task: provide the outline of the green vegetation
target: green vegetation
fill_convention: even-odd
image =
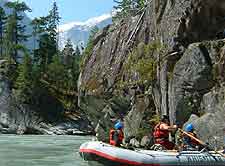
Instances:
[[[160,116],[158,115],[153,115],[151,119],[149,121],[150,125],[153,126],[157,125],[160,121]]]
[[[80,65],[81,70],[83,70],[83,69],[85,65],[89,59],[91,55],[94,45],[94,38],[97,33],[99,30],[99,28],[97,27],[95,27],[91,30],[87,45],[82,55],[82,57]]]
[[[119,19],[120,21],[120,19],[128,17],[138,15],[136,14],[140,14],[140,10],[141,12],[143,8],[144,8],[146,4],[146,0],[119,0],[121,1],[117,0],[114,0],[115,4],[116,2],[116,6],[114,6],[114,8],[117,12],[113,19],[114,21]]]
[[[137,48],[132,51],[129,55],[128,60],[125,64],[124,67],[124,72],[128,78],[132,78],[135,74],[137,79],[131,79],[121,80],[120,83],[119,87],[122,88],[128,87],[136,84],[143,85],[147,88],[156,78],[156,70],[157,62],[155,57],[153,56],[160,54],[161,49],[163,48],[159,42],[154,42],[150,44],[148,44],[140,43],[137,47]]]
[[[27,40],[28,36],[24,34],[26,26],[23,25],[22,21],[24,17],[22,13],[22,12],[31,11],[31,9],[23,2],[21,3],[18,1],[15,2],[8,2],[4,5],[13,11],[12,12],[12,13],[5,18],[7,18],[6,21],[5,25],[3,29],[4,35],[3,39],[4,38],[3,42],[5,46],[4,48],[6,56],[7,56],[11,59],[12,59],[16,62],[17,62],[18,54],[18,50],[22,47],[23,47],[21,43]]]
[[[93,76],[87,83],[85,86],[85,87],[87,90],[91,90],[92,91],[97,89],[100,85],[100,84],[96,76]]]
[[[0,8],[0,57],[4,56],[3,55],[3,28],[5,25],[6,17],[4,9],[1,7]]]
[[[0,10],[0,20],[1,48],[1,58],[7,59],[8,60],[8,64],[6,66],[6,71],[8,78],[11,82],[15,81],[17,76],[17,71],[18,63],[17,61],[19,57],[18,58],[18,53],[22,51],[22,52],[26,52],[26,48],[21,44],[22,42],[27,40],[28,36],[24,33],[26,26],[23,25],[22,21],[24,17],[25,16],[21,13],[23,12],[30,11],[29,7],[24,3],[21,3],[17,1],[15,2],[8,2],[5,4],[5,8],[6,7],[12,11],[10,15],[6,15],[4,10],[2,7]]]
[[[23,61],[18,67],[18,76],[15,82],[15,84],[16,94],[21,103],[30,102],[32,95],[32,86],[33,88],[32,79],[32,62],[31,57],[27,54],[25,54],[24,57]]]
[[[74,50],[71,42],[69,39],[63,51],[58,50],[58,31],[57,29],[59,24],[60,18],[56,2],[53,3],[53,6],[48,15],[44,17],[36,18],[32,21],[33,30],[32,34],[25,34],[25,27],[22,22],[24,16],[23,12],[31,11],[27,5],[23,2],[16,1],[6,3],[6,7],[12,10],[11,15],[5,15],[3,8],[0,8],[0,58],[8,60],[5,67],[7,77],[10,83],[10,87],[17,102],[21,104],[27,104],[34,108],[39,108],[41,107],[46,109],[52,107],[45,105],[51,102],[53,106],[59,103],[68,111],[73,110],[76,108],[77,82],[79,76],[81,55],[80,50],[78,47]],[[34,50],[31,54],[23,43],[28,39],[29,35],[33,35],[35,40],[39,39],[38,45],[35,41],[33,48]],[[88,49],[92,49],[90,45]]]

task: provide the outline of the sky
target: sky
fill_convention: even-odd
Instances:
[[[90,18],[93,17],[99,16],[106,13],[110,13],[112,11],[114,4],[113,0],[56,0],[57,3],[59,8],[60,16],[62,18],[60,24],[63,24],[75,21],[85,21]],[[54,0],[22,0],[32,9],[32,13],[29,13],[28,16],[32,18],[42,16],[46,16],[51,8],[53,1]]]

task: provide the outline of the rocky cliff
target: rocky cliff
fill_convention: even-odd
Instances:
[[[47,105],[43,103],[43,107],[38,108],[32,108],[32,106],[23,104],[19,104],[19,103],[13,94],[11,89],[9,87],[9,83],[5,80],[7,80],[4,76],[4,67],[3,69],[0,63],[0,133],[7,134],[39,134],[58,135],[62,135],[66,134],[71,135],[84,135],[91,134],[92,130],[87,120],[84,115],[80,114],[73,115],[73,114],[65,116],[62,112],[57,117],[58,110],[54,108],[54,104],[59,109],[63,110],[64,109],[55,103],[58,103],[49,97],[46,99],[43,95],[43,100],[48,102],[52,100],[52,103],[47,103],[52,107],[44,108]]]
[[[213,142],[212,137],[207,140],[211,135],[215,136],[217,140],[215,146],[222,146],[222,130],[225,126],[224,121],[224,99],[224,89],[223,85],[224,79],[224,46],[223,33],[225,26],[225,1],[221,0],[180,0],[172,4],[168,1],[150,1],[145,9],[141,14],[131,18],[127,18],[120,21],[111,26],[106,27],[95,36],[93,51],[88,58],[81,72],[78,84],[79,90],[79,105],[86,113],[94,128],[95,126],[100,139],[107,140],[108,130],[116,119],[123,119],[125,122],[125,133],[126,137],[134,136],[139,139],[148,133],[150,134],[152,129],[151,123],[158,120],[156,115],[169,114],[172,123],[176,123],[183,125],[191,117],[190,121],[193,121],[201,138],[205,141]],[[202,126],[210,121],[211,125],[204,129]]]

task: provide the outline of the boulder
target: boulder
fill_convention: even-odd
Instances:
[[[107,100],[102,95],[101,97],[88,95],[89,96],[84,96],[80,98],[80,105],[83,110],[85,110],[85,115],[87,119],[91,122],[91,127],[94,128],[97,138],[102,141],[108,142],[109,138],[109,132],[111,128],[113,128],[115,121],[120,119],[127,113],[129,106],[130,103],[126,99],[119,96],[113,96]]]
[[[218,111],[223,111],[225,107],[224,96],[224,86],[220,87],[214,87],[214,88],[209,91],[211,92],[206,93],[203,97],[201,104],[201,110],[202,114],[207,113],[216,113]]]
[[[201,104],[203,109],[202,111],[203,115],[200,117],[195,116],[191,116],[187,123],[191,123],[195,126],[198,137],[205,142],[208,142],[211,146],[215,148],[220,149],[224,146],[224,136],[225,120],[224,122],[225,116],[225,100],[224,93],[225,87],[221,87],[219,88],[217,87],[216,89],[214,88],[208,93],[203,96],[203,99],[209,97],[210,95],[212,100],[208,103],[204,102],[207,100],[203,100]]]
[[[140,148],[140,143],[136,138],[132,138],[130,141],[129,146],[137,148]]]
[[[107,101],[103,98],[98,97],[94,96],[87,95],[80,98],[80,102],[81,104],[80,106],[82,110],[85,110],[85,114],[87,119],[91,122],[91,126],[93,127],[93,130],[97,125],[99,121],[99,120],[106,114],[102,113],[103,109],[107,106]]]
[[[153,137],[149,136],[144,136],[141,140],[141,144],[140,142],[141,147],[145,147],[143,148],[148,149],[154,144]]]
[[[224,120],[225,116],[225,112],[223,111],[218,111],[214,113],[207,113],[201,117],[195,120],[189,120],[188,123],[192,123],[195,126],[197,135],[198,137],[199,138],[205,142],[208,142],[211,147],[218,149],[222,149],[224,145],[224,132],[225,124]]]
[[[106,112],[104,117],[101,119],[99,121],[95,129],[97,139],[100,141],[107,142],[109,142],[109,133],[111,128],[113,128],[113,123],[110,118],[110,114],[107,112]]]

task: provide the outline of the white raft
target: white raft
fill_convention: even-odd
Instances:
[[[173,151],[164,151],[142,150],[140,149],[136,150],[132,150],[115,147],[101,142],[91,141],[92,142],[87,142],[81,145],[79,150],[80,156],[92,166],[96,165],[111,166],[207,166],[225,166],[225,159],[224,155],[211,151],[185,151],[179,152]]]

